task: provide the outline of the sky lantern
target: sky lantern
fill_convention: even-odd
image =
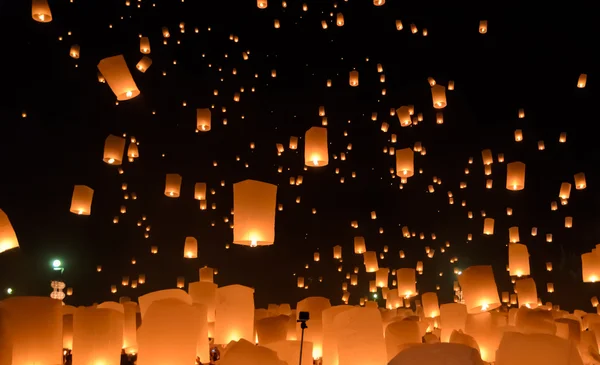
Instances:
[[[434,292],[429,292],[421,294],[421,300],[425,317],[430,318],[434,318],[440,316],[440,310],[438,298],[437,294]]]
[[[481,20],[479,23],[479,33],[482,34],[486,34],[488,30],[488,21],[486,20]]]
[[[0,209],[0,254],[6,251],[19,247],[19,243],[16,234],[8,217],[4,211]]]
[[[171,198],[178,198],[180,195],[180,191],[182,179],[181,175],[172,173],[166,174],[165,189],[164,194]]]
[[[493,162],[493,155],[491,150],[489,149],[485,149],[483,150],[482,151],[482,156],[483,164],[487,166],[487,165],[491,165]]]
[[[354,237],[354,250],[355,254],[363,254],[365,251],[366,253],[366,245],[364,237],[360,236],[356,236],[358,237]]]
[[[207,190],[207,184],[202,182],[197,182],[195,185],[194,199],[199,200],[206,200],[207,196],[206,192]]]
[[[528,308],[537,307],[538,299],[538,295],[536,286],[535,281],[531,278],[526,278],[515,281],[515,292],[517,293],[518,301],[519,306],[527,306]]]
[[[582,270],[583,282],[588,282],[595,283],[600,281],[600,255],[595,249],[591,252],[585,253],[581,255],[582,266]]]
[[[387,288],[389,283],[389,269],[387,268],[379,268],[376,272],[376,276],[375,283],[376,281],[376,286],[382,288]]]
[[[150,42],[148,37],[141,37],[140,40],[140,52],[143,54],[149,54],[151,53]]]
[[[240,285],[231,285],[217,288],[217,294],[215,314],[215,323],[214,344],[227,344],[231,341],[237,341],[243,338],[254,343],[254,317],[255,313],[254,300],[254,289],[252,288]]]
[[[193,259],[198,257],[198,243],[195,237],[187,237],[185,238],[184,249],[184,257],[187,258]]]
[[[298,145],[298,137],[292,136],[291,135],[289,142],[289,146],[288,146],[290,150],[296,150]]]
[[[91,215],[91,207],[93,196],[94,190],[84,185],[75,185],[73,191],[70,212],[80,215]]]
[[[52,16],[50,8],[47,0],[32,0],[32,17],[35,21],[43,23],[47,23],[52,21]]]
[[[337,13],[336,18],[336,24],[339,28],[340,27],[344,25],[344,17],[342,13]]]
[[[483,233],[486,235],[493,235],[494,233],[494,219],[492,218],[485,218],[484,220],[484,224]]]
[[[130,159],[134,159],[139,157],[139,152],[138,145],[135,143],[131,142],[128,146],[127,155]]]
[[[74,59],[79,59],[80,57],[80,46],[76,44],[75,44],[70,47],[69,55]]]
[[[458,276],[459,285],[462,290],[463,299],[467,308],[468,313],[473,314],[493,310],[501,306],[497,288],[493,273],[492,266],[482,265],[480,266],[472,266],[462,271],[462,274]]]
[[[525,186],[525,169],[526,165],[521,162],[513,162],[507,164],[507,176],[506,187],[508,190],[517,191],[523,190]]]
[[[209,108],[199,108],[197,109],[196,118],[197,118],[196,123],[196,127],[198,131],[206,132],[211,130],[211,112]]]
[[[75,362],[87,364],[94,363],[100,363],[110,365],[117,365],[120,360],[120,352],[123,343],[124,325],[124,310],[121,304],[110,302],[100,304],[98,307],[78,307],[75,312],[73,323],[73,358]],[[105,307],[100,307],[107,304],[109,304]]]
[[[268,0],[257,0],[257,7],[260,9],[266,9],[268,5]]]
[[[582,190],[586,188],[587,187],[586,182],[585,174],[582,172],[574,175],[574,179],[576,190]]]
[[[152,59],[146,56],[143,56],[140,61],[136,64],[136,69],[143,73],[145,73],[152,64]]]
[[[570,198],[571,188],[571,184],[566,182],[562,182],[560,188],[559,193],[559,197],[562,199],[568,199]]]
[[[577,88],[585,88],[587,81],[587,74],[580,74],[577,84]]]
[[[304,141],[305,145],[305,166],[320,167],[325,166],[329,164],[328,150],[327,129],[322,127],[312,127],[306,132]]]
[[[234,205],[234,216],[233,243],[253,247],[271,245],[274,243],[275,234],[274,230],[275,224],[277,186],[275,185],[253,180],[244,180],[233,185]]]
[[[437,84],[436,84],[431,87],[432,98],[433,100],[433,105],[435,109],[442,109],[446,107],[446,97],[445,90],[446,90],[444,86]]]
[[[333,247],[333,255],[334,259],[338,259],[338,260],[342,259],[342,246],[338,245],[337,245]]]
[[[531,275],[530,274],[529,253],[526,245],[518,243],[511,242],[508,246],[508,263],[511,276],[516,276],[518,277]]]
[[[411,268],[401,268],[396,270],[397,289],[399,297],[408,298],[412,297],[417,295],[416,286],[416,270]]]
[[[117,136],[113,135],[109,135],[105,140],[104,153],[103,161],[111,165],[121,165],[122,163],[126,141],[124,138]]]
[[[409,148],[405,148],[400,150],[396,150],[396,176],[403,178],[408,178],[414,176],[414,152]]]
[[[134,81],[122,54],[116,56],[108,57],[101,60],[98,65],[98,69],[119,101],[124,101],[134,98],[140,94],[140,93]]]
[[[406,127],[411,125],[412,121],[410,112],[410,108],[407,106],[401,106],[400,108],[396,109],[395,113],[397,116],[400,123],[401,127]]]
[[[354,70],[349,72],[349,85],[353,87],[355,87],[359,85],[359,75],[358,71]]]
[[[520,229],[516,226],[509,228],[509,242],[516,243],[520,242],[519,230]]]
[[[367,272],[375,272],[379,269],[378,264],[377,253],[374,251],[367,251],[363,253],[363,259],[365,267]]]

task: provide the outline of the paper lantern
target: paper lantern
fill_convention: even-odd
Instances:
[[[127,156],[131,158],[138,158],[139,156],[139,151],[138,147],[136,143],[129,143],[128,149],[127,152]]]
[[[266,9],[268,5],[268,0],[257,0],[257,7],[260,9]]]
[[[382,288],[387,288],[389,283],[389,269],[387,268],[381,268],[376,271],[376,278],[375,283],[376,281],[376,286]]]
[[[137,63],[136,67],[140,72],[145,73],[151,65],[153,60],[146,56],[143,56],[139,62]]]
[[[375,272],[379,269],[378,264],[377,253],[374,251],[367,251],[363,253],[363,258],[365,267],[367,272]]]
[[[518,227],[510,227],[509,230],[509,242],[517,243],[520,242],[519,229]]]
[[[493,235],[494,233],[494,219],[490,218],[485,218],[484,220],[484,224],[483,233],[486,235]]]
[[[446,107],[446,100],[445,87],[441,85],[437,84],[433,86],[432,85],[431,90],[434,109],[442,109]]]
[[[114,165],[120,165],[122,164],[125,147],[126,141],[124,138],[117,136],[113,135],[109,135],[105,140],[103,161],[109,164]]]
[[[518,243],[514,243],[510,242],[508,246],[508,250],[510,275],[519,277],[531,275],[530,274],[529,253],[526,245]]]
[[[192,237],[187,237],[185,238],[184,249],[184,257],[187,258],[197,258],[198,256],[198,244],[196,238]]]
[[[290,150],[296,150],[298,145],[298,137],[292,136],[290,138],[289,145],[290,146],[288,146]]]
[[[409,298],[417,295],[416,286],[416,273],[415,269],[407,268],[403,268],[396,270],[397,289],[399,297]]]
[[[93,196],[94,190],[84,185],[75,185],[73,191],[70,212],[80,215],[91,215],[91,207]]]
[[[52,16],[50,8],[48,4],[47,0],[32,0],[32,17],[35,21],[43,23],[47,23],[52,21]]]
[[[585,174],[582,172],[574,175],[574,179],[576,190],[582,190],[586,188],[586,181]]]
[[[538,297],[535,281],[531,278],[527,278],[525,279],[521,279],[516,281],[515,286],[515,291],[517,295],[519,306],[537,307]]]
[[[88,364],[92,364],[99,363],[109,365],[120,365],[120,351],[122,347],[124,330],[124,310],[121,304],[111,302],[102,304],[97,307],[80,307],[76,309],[73,322],[73,361],[77,363]],[[100,307],[105,304],[110,304],[106,308]],[[113,304],[116,308],[112,310]]]
[[[342,13],[337,13],[336,16],[336,24],[339,28],[340,27],[344,25],[344,17]]]
[[[174,198],[178,198],[180,195],[180,191],[182,179],[181,175],[172,173],[170,174],[166,174],[165,189],[164,193],[167,197]]]
[[[409,148],[404,148],[396,151],[396,175],[402,178],[408,178],[414,176],[414,152]]]
[[[310,318],[308,327],[304,332],[304,341],[313,343],[313,351],[312,355],[313,359],[321,358],[323,353],[323,312],[332,307],[331,306],[329,299],[322,297],[308,297],[296,303],[296,317],[301,312],[309,312]],[[296,323],[296,336],[299,340],[301,337],[301,332],[300,323]],[[349,295],[344,297],[349,298]]]
[[[253,180],[247,180],[233,184],[234,203],[234,222],[233,243],[253,247],[270,245],[274,244],[275,232],[274,233],[276,205],[277,186],[275,185]]]
[[[206,191],[207,187],[206,183],[199,182],[195,184],[195,189],[194,198],[197,200],[206,200]]]
[[[350,86],[355,87],[359,85],[359,75],[358,71],[354,70],[349,72],[349,82]]]
[[[4,211],[0,209],[0,254],[6,251],[19,247],[18,239],[10,221],[7,215]]]
[[[479,33],[482,34],[486,34],[488,29],[488,24],[487,20],[481,20],[479,24]]]
[[[354,237],[354,253],[357,254],[363,254],[365,251],[366,253],[366,245],[364,237],[358,236],[356,237]]]
[[[141,37],[140,40],[140,52],[143,54],[149,54],[151,53],[150,42],[148,37]]]
[[[333,324],[336,334],[336,341],[338,352],[339,364],[344,365],[387,365],[387,352],[382,328],[384,328],[381,315],[377,308],[353,308],[341,312],[336,315],[333,320]]]
[[[79,59],[80,57],[80,46],[76,44],[75,44],[70,47],[69,55],[74,59]]]
[[[587,74],[580,74],[579,79],[578,77],[577,87],[580,88],[585,88],[587,80]]]
[[[563,182],[560,187],[559,193],[559,197],[562,199],[569,199],[570,197],[571,188],[571,184],[566,182]]]
[[[523,190],[525,186],[525,169],[526,165],[521,162],[513,162],[507,164],[507,176],[506,187],[508,190],[517,191]]]
[[[211,130],[211,112],[209,108],[198,108],[197,111],[196,129],[199,131],[206,132]]]
[[[401,106],[400,108],[396,109],[395,113],[400,123],[401,127],[406,127],[411,125],[412,121],[409,107],[407,106]]]
[[[217,297],[215,313],[215,331],[214,340],[215,344],[227,344],[232,341],[237,341],[243,338],[254,342],[254,289],[239,285],[230,285],[217,289]]]
[[[493,162],[493,155],[490,149],[485,149],[483,150],[482,151],[482,156],[483,164],[486,165],[491,165]]]
[[[328,165],[328,150],[327,129],[322,127],[312,127],[305,133],[305,165],[315,167],[320,167]]]
[[[582,270],[583,282],[590,282],[594,283],[600,281],[600,255],[595,251],[590,252],[581,255],[582,266]]]
[[[434,292],[428,292],[421,295],[421,299],[423,310],[425,317],[430,318],[434,318],[440,316],[440,310],[438,298],[437,294]]]
[[[484,311],[491,311],[501,306],[496,284],[491,266],[472,266],[462,271],[461,275],[457,276],[462,291],[464,303],[467,307],[468,313],[478,313]]]
[[[315,262],[319,262],[320,260],[320,254],[319,252],[315,252],[313,255],[313,259]]]
[[[342,247],[339,245],[335,245],[333,249],[333,255],[334,259],[342,259]]]
[[[103,76],[111,89],[116,96],[118,101],[125,101],[134,98],[140,94],[140,92],[137,87],[128,68],[123,55],[118,55],[116,56],[108,57],[101,60],[97,66],[100,72]]]
[[[137,343],[137,330],[136,317],[138,309],[137,303],[129,301],[122,304],[124,310],[123,315],[124,319],[123,328],[123,343],[122,348],[129,354],[134,354],[138,352]],[[132,283],[132,289],[133,287],[133,281]]]

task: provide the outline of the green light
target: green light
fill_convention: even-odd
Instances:
[[[10,295],[13,293],[13,289],[11,288],[7,288],[6,292],[9,296]]]
[[[52,266],[55,268],[60,268],[62,265],[61,261],[57,259],[55,259],[54,261],[53,259]]]
[[[378,298],[378,294],[376,293],[374,293],[373,296],[373,298],[377,299]]]

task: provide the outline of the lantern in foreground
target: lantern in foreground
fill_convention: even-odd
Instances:
[[[581,254],[582,266],[582,270],[583,282],[590,282],[594,283],[600,281],[600,256],[597,251],[592,251],[592,252]]]
[[[197,110],[197,116],[196,127],[198,131],[206,132],[211,130],[211,112],[209,108],[200,108],[198,109]]]
[[[50,8],[48,4],[47,0],[32,0],[32,18],[38,22],[47,23],[52,21],[52,16]]]
[[[167,196],[173,198],[178,198],[180,195],[180,190],[182,179],[181,175],[177,174],[166,174],[165,190],[164,193]]]
[[[234,184],[233,188],[234,200],[234,232],[233,243],[253,247],[271,245],[274,243],[274,238],[277,186],[275,185],[253,180],[246,180]]]
[[[463,297],[468,313],[478,313],[484,311],[490,311],[501,306],[496,284],[491,266],[471,266],[463,271],[458,278],[459,284],[462,290]]]
[[[254,289],[249,287],[238,285],[231,285],[217,288],[217,294],[215,314],[215,331],[214,340],[215,344],[227,344],[232,341],[237,341],[243,338],[250,341],[254,341],[254,316],[255,312],[254,303]]]
[[[8,217],[5,212],[0,209],[0,254],[6,251],[19,247],[18,239]]]
[[[187,258],[197,258],[198,246],[197,240],[193,237],[187,237],[185,238],[184,251],[184,257]]]
[[[122,163],[125,148],[126,140],[121,137],[113,135],[109,135],[105,140],[103,160],[105,162],[112,165],[121,165]]]
[[[134,81],[122,54],[116,56],[108,57],[101,60],[97,66],[100,72],[119,101],[129,100],[139,95],[140,93]]]
[[[414,152],[409,147],[404,149],[398,150],[396,152],[396,176],[403,178],[408,178],[414,176]]]
[[[328,165],[328,152],[327,129],[322,127],[312,127],[305,133],[305,165],[317,167]]]
[[[433,100],[433,105],[435,109],[442,109],[446,107],[446,100],[445,87],[441,85],[437,84],[431,87],[432,98]]]
[[[508,164],[507,165],[507,175],[506,188],[507,190],[518,191],[523,190],[525,185],[525,169],[526,165],[521,162],[513,162]]]
[[[73,191],[70,212],[80,215],[91,215],[91,207],[93,196],[94,190],[84,185],[75,185]]]
[[[349,82],[350,86],[355,87],[359,85],[359,75],[358,71],[354,70],[349,73]]]

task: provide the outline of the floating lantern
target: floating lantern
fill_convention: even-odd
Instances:
[[[195,237],[187,237],[185,238],[184,249],[184,257],[192,259],[193,258],[197,258],[198,256],[198,243]]]
[[[15,232],[6,213],[0,209],[0,254],[6,251],[19,247],[19,243]]]
[[[253,180],[247,180],[233,184],[234,201],[234,233],[233,243],[252,247],[270,245],[274,244],[275,232],[274,234],[275,221],[277,186],[275,185]]]
[[[406,298],[409,298],[417,295],[416,288],[416,273],[415,269],[407,268],[401,268],[396,270],[398,296]]]
[[[73,59],[79,59],[80,57],[80,46],[76,44],[74,45],[72,45],[70,49],[69,54]]]
[[[484,224],[483,233],[486,235],[493,235],[494,233],[494,219],[490,218],[485,218],[484,220]]]
[[[479,24],[479,33],[482,34],[486,34],[488,29],[488,24],[487,20],[481,20]]]
[[[211,112],[209,108],[198,108],[196,114],[196,127],[198,131],[206,132],[211,130]]]
[[[70,212],[80,215],[91,215],[91,207],[94,190],[84,185],[75,185],[73,191]]]
[[[105,140],[103,161],[109,164],[114,165],[121,165],[122,163],[126,141],[124,138],[118,136],[110,135]]]
[[[182,179],[181,175],[177,174],[166,174],[165,189],[164,194],[169,197],[174,198],[178,198],[180,195],[180,191]]]
[[[152,64],[152,60],[148,57],[147,56],[143,56],[139,62],[137,63],[136,67],[140,72],[145,73],[151,65]]]
[[[493,271],[491,266],[472,266],[462,271],[458,279],[463,295],[463,299],[467,308],[468,313],[478,313],[484,311],[491,311],[501,306]]]
[[[509,266],[510,275],[519,277],[524,276],[530,275],[529,254],[528,251],[527,246],[519,243],[514,243],[510,242],[508,246]]]
[[[150,54],[151,51],[149,38],[147,37],[141,37],[140,40],[140,52],[143,54]]]
[[[404,149],[398,150],[396,152],[396,173],[398,177],[404,178],[408,178],[414,176],[414,152],[409,147]]]
[[[433,105],[435,109],[441,109],[445,108],[447,103],[446,102],[445,87],[441,85],[437,84],[431,87],[432,98],[433,100]]]
[[[260,9],[266,9],[268,5],[268,0],[257,0],[257,7]]]
[[[507,178],[506,187],[508,190],[517,191],[523,190],[525,185],[525,169],[526,165],[521,162],[513,162],[508,164],[507,165]]]
[[[585,88],[587,80],[587,74],[580,74],[579,79],[578,77],[577,87],[580,88]]]
[[[582,172],[574,175],[574,179],[576,190],[582,190],[586,188],[586,181],[585,174]]]
[[[365,251],[366,253],[366,245],[364,237],[358,236],[359,237],[354,237],[354,250],[355,254],[363,254]]]
[[[52,21],[52,16],[50,8],[48,4],[47,0],[32,0],[32,17],[35,21],[43,23],[47,23]]]
[[[349,82],[350,86],[355,87],[359,85],[359,75],[358,71],[354,70],[349,72]]]
[[[320,167],[328,165],[329,158],[328,157],[328,152],[327,129],[322,127],[312,127],[305,133],[305,165],[315,167]]]
[[[123,55],[114,56],[102,59],[97,66],[100,72],[117,98],[118,101],[128,100],[134,98],[140,94],[140,92],[137,87],[128,68]]]

